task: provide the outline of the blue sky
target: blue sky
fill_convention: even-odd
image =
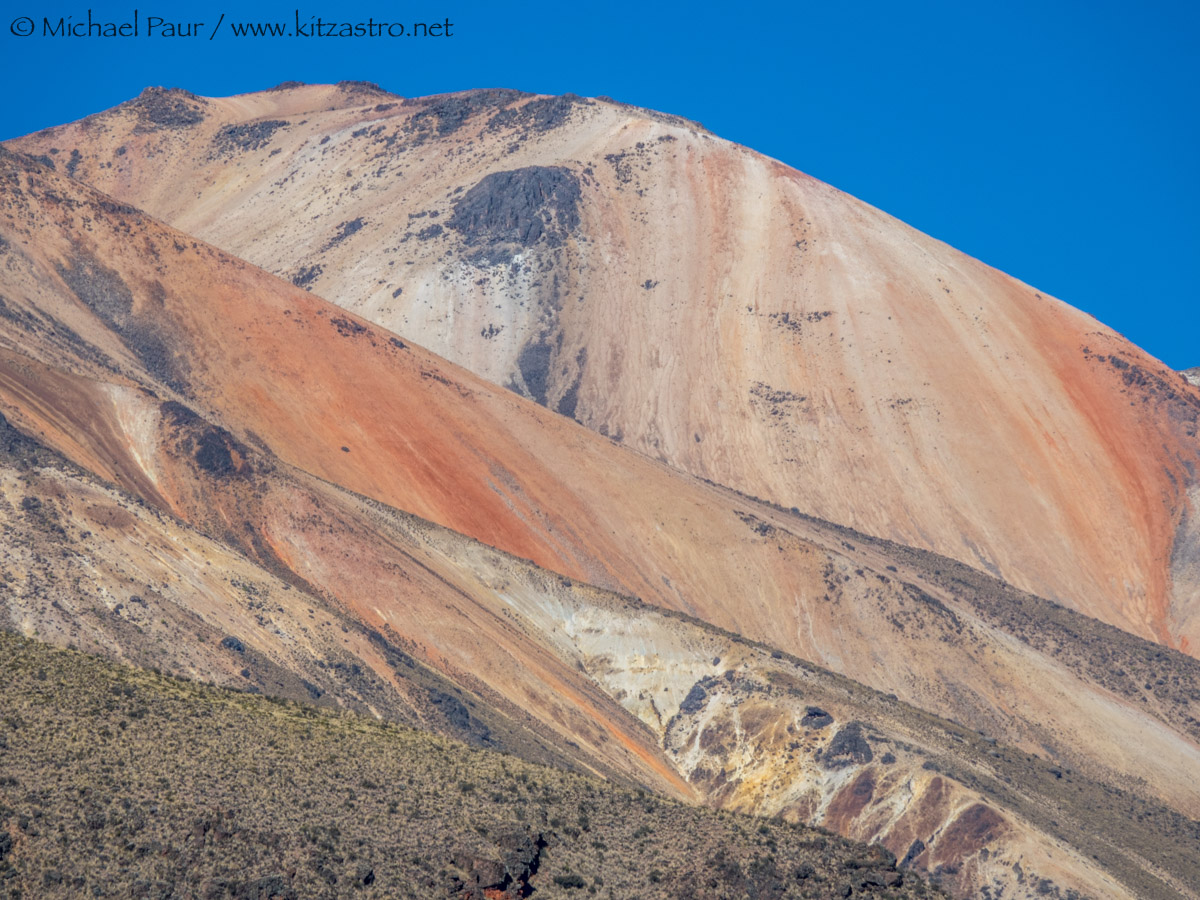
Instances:
[[[1200,364],[1200,296],[1194,274],[1200,261],[1200,12],[1194,4],[1093,2],[729,4],[529,3],[520,6],[431,0],[403,3],[226,3],[213,0],[159,6],[92,2],[93,19],[120,22],[139,16],[206,23],[200,39],[16,37],[11,23],[27,15],[41,32],[43,17],[86,21],[88,5],[8,0],[0,27],[0,71],[10,89],[0,112],[0,138],[75,119],[130,98],[147,85],[179,86],[206,95],[225,95],[268,87],[283,81],[369,80],[408,96],[495,85],[549,93],[599,94],[697,119],[718,134],[785,161],[1101,319],[1177,369]],[[236,40],[227,31],[230,20],[293,22],[298,7],[304,23],[319,15],[329,21],[453,21],[453,37],[439,39],[299,38]],[[223,12],[226,22],[212,41],[206,37]]]

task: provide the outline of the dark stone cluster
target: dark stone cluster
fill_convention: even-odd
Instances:
[[[509,261],[517,252],[541,244],[551,247],[560,246],[579,225],[580,186],[576,175],[565,167],[532,166],[514,170],[491,173],[462,195],[456,203],[447,225],[461,235],[466,246],[472,251],[467,257],[477,265],[490,266]]]

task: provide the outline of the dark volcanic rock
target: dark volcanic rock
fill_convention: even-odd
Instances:
[[[564,392],[557,405],[557,410],[560,414],[571,418],[575,418],[578,404],[578,393],[582,380],[582,366],[570,387]]]
[[[165,419],[172,425],[180,427],[190,427],[204,424],[204,420],[188,406],[173,400],[164,402],[160,406],[160,410]]]
[[[203,432],[199,439],[195,459],[201,469],[217,477],[234,474],[237,470],[232,454],[234,443],[230,435],[222,429],[211,427]]]
[[[453,861],[466,878],[456,878],[451,890],[452,896],[477,900],[514,900],[530,896],[535,891],[530,882],[540,867],[542,850],[547,846],[542,834],[518,827],[499,833],[496,837],[495,855],[461,851],[454,854]]]
[[[540,132],[548,131],[565,123],[576,109],[592,105],[592,101],[586,100],[571,93],[560,96],[546,97],[533,100],[518,107],[501,110],[488,122],[488,131],[515,127]]]
[[[319,263],[314,265],[301,267],[295,275],[291,278],[293,284],[307,290],[312,283],[320,276],[323,271],[323,266]]]
[[[253,470],[249,461],[251,450],[239,441],[227,430],[211,423],[196,414],[190,407],[175,401],[168,401],[159,405],[164,422],[176,430],[177,448],[180,454],[190,454],[200,470],[216,478],[251,475]]]
[[[531,397],[542,405],[546,405],[549,388],[550,367],[552,351],[551,346],[542,340],[524,345],[518,357],[518,367]]]
[[[421,108],[409,120],[408,129],[422,135],[444,137],[460,129],[469,119],[483,111],[501,108],[531,95],[525,92],[507,89],[485,89],[458,94],[408,99],[404,101],[403,106],[417,106]]]
[[[848,724],[837,732],[824,753],[824,761],[827,767],[836,768],[854,763],[863,764],[871,762],[873,758],[873,753],[869,744],[863,734],[863,725],[856,721]]]
[[[241,151],[250,151],[259,149],[269,143],[273,136],[279,129],[288,127],[288,123],[281,120],[263,120],[256,122],[226,126],[215,135],[213,141],[219,153],[229,155]]]
[[[29,154],[22,154],[26,158],[41,164],[53,170],[56,170],[56,165],[52,157],[46,154],[35,155]]]
[[[913,841],[903,859],[898,865],[902,868],[907,868],[926,848],[925,843],[918,838]]]
[[[151,131],[163,128],[176,129],[190,127],[200,123],[205,117],[204,108],[206,101],[190,92],[175,88],[148,87],[138,97],[123,104],[119,108],[131,110],[137,114],[139,122],[134,131]]]
[[[360,863],[356,868],[354,883],[354,887],[368,887],[376,882],[376,876],[373,868],[370,864],[364,863]]]
[[[338,231],[326,243],[322,250],[327,250],[339,244],[359,231],[364,227],[366,221],[361,217],[341,223],[338,227]]]
[[[812,706],[807,707],[805,716],[801,719],[801,723],[804,727],[817,729],[822,728],[830,724],[834,721],[832,716],[818,707]]]
[[[717,680],[708,676],[695,683],[681,704],[679,710],[681,714],[690,715],[699,712],[703,709],[708,697],[708,690]]]
[[[465,245],[474,251],[467,257],[477,265],[490,266],[509,261],[517,253],[540,243],[550,247],[560,246],[579,225],[580,186],[576,175],[565,167],[534,167],[491,173],[464,194],[456,203],[447,225],[462,235]]]

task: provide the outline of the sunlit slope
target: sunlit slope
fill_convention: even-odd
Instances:
[[[937,551],[1141,635],[1188,650],[1197,636],[1197,579],[1172,548],[1196,545],[1196,426],[1200,396],[1192,385],[1096,321],[809,177],[676,118],[600,101],[485,91],[406,101],[356,86],[303,86],[218,100],[157,89],[111,111],[12,144],[473,370],[677,468],[865,532]]]
[[[5,476],[9,531],[40,556],[46,585],[23,581],[6,603],[13,626],[143,661],[164,654],[174,670],[295,694],[305,680],[337,702],[455,732],[702,801],[804,817],[897,846],[908,832],[906,781],[876,780],[893,817],[866,819],[822,809],[796,799],[818,795],[833,804],[851,771],[810,758],[793,769],[772,734],[808,715],[800,700],[824,703],[838,725],[805,744],[807,753],[823,752],[844,726],[860,718],[888,740],[932,747],[902,712],[880,719],[878,697],[835,705],[827,672],[802,692],[770,699],[770,734],[708,747],[702,759],[679,752],[691,726],[727,728],[721,709],[687,702],[693,683],[732,671],[737,692],[781,678],[770,653],[712,652],[702,628],[638,623],[602,612],[605,588],[667,606],[798,655],[1071,769],[1090,784],[1121,791],[1137,780],[1137,802],[1168,805],[1172,816],[1197,814],[1195,662],[1128,636],[1126,645],[1074,616],[1074,633],[1045,617],[1051,644],[1041,645],[994,611],[1013,601],[996,586],[939,582],[943,564],[766,506],[655,463],[242,262],[30,161],[5,154],[0,182],[3,314],[0,318],[0,408],[19,433],[113,484],[115,489],[16,468]],[[925,845],[978,801],[1008,823],[968,846],[949,841],[913,865],[970,864],[952,885],[961,896],[994,879],[1011,886],[1021,854],[1036,854],[1041,869],[1058,884],[1188,883],[1187,869],[1169,861],[1166,881],[1148,873],[1162,862],[1125,856],[1098,868],[1088,861],[1088,822],[1064,832],[1008,797],[989,796],[960,772],[945,797],[919,817]],[[580,617],[628,639],[575,644]],[[1098,671],[1088,641],[1096,633],[1121,652]],[[927,788],[922,756],[897,756]],[[145,554],[121,541],[121,528],[138,528]],[[243,652],[278,668],[236,670]],[[1065,853],[1073,861],[1060,872],[1043,861]],[[201,565],[237,569],[227,582]],[[29,564],[13,544],[13,573]],[[37,546],[58,540],[55,557]]]
[[[905,586],[891,579],[885,558],[864,565],[845,547],[794,518],[682,476],[339,311],[334,306],[170,230],[33,164],[7,157],[9,267],[4,291],[14,310],[5,320],[15,352],[3,366],[7,414],[86,467],[168,511],[230,535],[265,562],[287,568],[368,610],[367,597],[390,593],[360,552],[336,548],[338,531],[305,509],[306,497],[240,477],[256,447],[317,480],[420,516],[566,576],[693,614],[711,623],[794,652],[929,709],[1032,745],[1082,730],[1074,688],[1057,695],[1030,672],[1023,648],[983,655],[925,628],[907,629],[895,610],[911,605]],[[172,400],[209,417],[222,437],[181,420]],[[59,376],[20,360],[25,354],[87,378]],[[326,539],[336,564],[314,550]],[[190,483],[196,471],[209,480],[203,489]],[[368,543],[380,540],[369,525],[361,527]],[[287,512],[262,508],[274,496]],[[964,687],[946,688],[948,673]],[[386,566],[387,550],[371,551]],[[180,428],[197,430],[185,443]]]

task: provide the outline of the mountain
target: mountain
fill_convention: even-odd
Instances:
[[[110,111],[17,141],[11,146],[298,284],[377,324],[680,470],[884,539],[937,552],[1118,627],[1190,653],[1198,636],[1197,582],[1174,548],[1196,546],[1198,390],[1102,324],[809,177],[679,119],[598,99],[536,96],[498,89],[407,100],[353,85],[301,86],[217,100],[156,88]]]
[[[0,149],[0,460],[4,603],[11,629],[202,680],[419,726],[483,746],[696,803],[823,825],[851,838],[881,842],[901,863],[935,878],[957,896],[1198,896],[1200,665],[1192,657],[1070,610],[959,562],[754,498],[647,456],[535,402],[437,356],[414,343],[83,183],[85,159],[58,150],[40,157]],[[214,105],[359,117],[395,101],[360,86],[294,88],[220,102],[153,90],[124,109],[71,126],[100,140],[131,115],[130,135],[184,153]],[[557,211],[533,242],[557,253],[577,238],[553,245]],[[1174,567],[1190,572],[1185,541]],[[527,196],[556,198],[556,182]]]

